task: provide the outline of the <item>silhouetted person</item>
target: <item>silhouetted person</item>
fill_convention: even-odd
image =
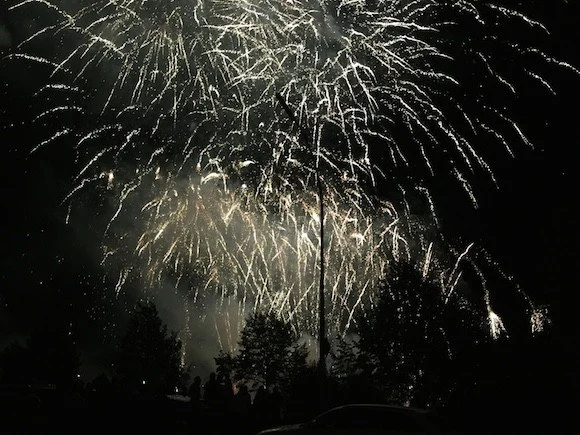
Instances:
[[[270,410],[270,421],[278,425],[281,421],[283,416],[282,410],[283,412],[283,397],[278,387],[274,387],[274,388],[269,400]]]
[[[249,431],[250,427],[251,401],[251,397],[248,391],[247,386],[242,384],[237,392],[233,398],[232,405],[232,409],[233,415],[240,432],[244,433]]]
[[[224,384],[224,377],[222,374],[218,374],[217,379],[217,409],[221,414],[225,414],[227,411],[227,397],[226,388]]]
[[[192,404],[197,405],[201,398],[201,379],[199,376],[195,376],[193,383],[190,386],[188,391],[188,395]]]
[[[216,375],[212,372],[209,379],[204,386],[204,398],[206,405],[210,408],[214,408],[214,410],[217,405],[218,399],[218,384],[216,380]]]
[[[269,394],[264,386],[260,386],[257,391],[253,403],[253,412],[255,420],[259,427],[261,428],[267,425],[268,421],[268,408]]]
[[[187,392],[187,394],[190,399],[190,409],[191,413],[189,417],[190,425],[193,427],[200,422],[197,421],[201,414],[202,409],[201,401],[201,379],[198,375],[194,379]]]
[[[233,384],[228,373],[224,377],[223,388],[224,400],[224,404],[226,412],[231,412],[232,410],[234,395],[234,391]]]
[[[102,373],[94,379],[88,386],[87,389],[89,393],[91,399],[101,402],[111,399],[110,398],[113,394],[113,388],[111,380],[103,373]]]
[[[247,386],[242,384],[239,389],[237,393],[234,397],[234,407],[233,407],[235,415],[239,417],[243,417],[247,418],[250,412],[251,408],[251,397],[248,391]]]
[[[232,399],[234,395],[233,388],[233,384],[229,375],[227,373],[224,378],[224,382],[225,392],[226,396],[231,400]]]

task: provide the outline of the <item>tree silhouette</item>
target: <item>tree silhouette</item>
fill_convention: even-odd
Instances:
[[[231,359],[222,353],[216,360],[219,368],[226,363],[231,364],[234,370],[234,379],[247,381],[255,385],[263,385],[267,387],[275,385],[286,387],[298,373],[306,368],[306,362],[307,350],[304,344],[300,345],[297,343],[298,337],[293,331],[291,325],[287,323],[272,313],[265,313],[257,312],[250,315],[241,333],[239,343],[239,353]]]
[[[80,363],[79,354],[72,333],[70,324],[61,318],[52,319],[41,323],[33,332],[24,346],[14,342],[0,353],[0,368],[2,372],[2,383],[45,383],[52,384],[62,389],[70,389],[76,386]]]
[[[38,379],[41,381],[55,383],[58,387],[71,388],[76,384],[80,365],[80,359],[73,333],[71,323],[56,320],[44,324],[33,333],[27,343],[28,347],[33,355],[38,372]]]
[[[218,356],[214,358],[216,365],[216,373],[219,377],[223,377],[223,378],[227,377],[231,378],[233,373],[235,372],[235,360],[230,353],[227,353],[220,349]]]
[[[174,392],[176,388],[183,387],[185,380],[185,375],[181,363],[181,351],[182,345],[175,332],[169,332],[166,325],[161,321],[157,309],[152,302],[139,302],[130,320],[125,336],[122,338],[116,363],[116,376],[121,387],[126,391],[134,394],[138,392],[159,395]]]
[[[359,339],[349,346],[344,342],[338,349],[339,371],[351,371],[357,366],[367,378],[372,378],[374,384],[383,387],[389,399],[404,403],[410,401],[421,406],[437,401],[448,392],[454,357],[460,342],[458,335],[470,336],[469,324],[465,322],[462,310],[455,299],[447,301],[437,281],[438,277],[432,271],[425,275],[412,264],[405,262],[395,262],[390,265],[389,274],[379,284],[377,299],[371,309],[358,317]]]
[[[5,384],[10,383],[20,384],[24,383],[28,383],[34,380],[35,374],[34,360],[32,354],[28,348],[23,346],[16,342],[14,342],[0,352],[0,381]]]

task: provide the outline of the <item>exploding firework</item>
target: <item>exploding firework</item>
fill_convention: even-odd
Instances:
[[[319,219],[314,174],[323,174],[329,236],[325,246],[329,270],[327,278],[333,330],[343,331],[351,324],[355,310],[364,308],[381,273],[388,272],[388,260],[399,255],[413,256],[426,270],[433,266],[433,245],[418,235],[404,200],[393,205],[375,198],[372,191],[378,180],[394,185],[404,199],[412,191],[421,193],[430,207],[433,221],[437,222],[434,204],[423,180],[439,171],[451,172],[477,206],[477,198],[470,184],[470,174],[483,172],[496,182],[480,143],[490,138],[512,154],[513,136],[528,144],[524,131],[504,108],[487,102],[492,83],[516,94],[515,86],[494,67],[494,60],[476,40],[478,35],[499,43],[488,22],[520,22],[530,31],[546,32],[542,24],[518,12],[493,4],[478,5],[470,2],[406,1],[150,1],[112,1],[80,2],[29,0],[13,5],[12,12],[49,11],[55,16],[49,25],[41,25],[19,46],[24,49],[42,38],[60,38],[62,42],[52,57],[30,52],[11,55],[45,65],[55,82],[40,92],[67,94],[77,102],[79,81],[100,79],[99,92],[88,95],[83,104],[52,105],[39,113],[34,122],[58,121],[63,127],[40,142],[36,150],[69,136],[73,138],[79,171],[70,200],[92,186],[99,186],[118,201],[107,230],[105,262],[120,255],[126,265],[119,274],[119,287],[133,271],[155,285],[167,271],[191,284],[193,297],[210,288],[239,298],[241,309],[263,307],[277,311],[300,328],[315,329],[310,314],[317,301]],[[551,90],[548,80],[524,65],[529,56],[574,70],[570,65],[552,59],[539,50],[506,40],[504,48],[521,62],[530,79]],[[465,88],[457,75],[459,62],[479,79],[482,90],[464,99]],[[458,264],[447,269],[444,293],[453,298],[466,252],[457,254]],[[504,325],[491,308],[489,290],[484,290],[492,336],[500,334]],[[459,42],[445,37],[457,26],[468,33]],[[70,121],[75,113],[92,119],[85,129]]]

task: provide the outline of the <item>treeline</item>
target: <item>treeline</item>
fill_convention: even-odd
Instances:
[[[450,410],[466,419],[486,413],[515,415],[514,405],[529,412],[553,403],[545,398],[557,395],[559,390],[554,383],[537,375],[553,370],[549,352],[553,336],[549,331],[535,337],[519,337],[515,340],[505,335],[496,340],[489,336],[489,324],[472,307],[442,293],[435,277],[422,273],[409,263],[393,264],[389,277],[381,282],[372,304],[366,311],[355,316],[356,334],[334,338],[327,364],[329,374],[323,379],[309,359],[308,349],[292,326],[272,312],[255,312],[249,315],[240,336],[236,352],[232,354],[223,352],[215,356],[217,381],[223,397],[232,397],[242,392],[236,403],[254,402],[257,397],[276,397],[278,422],[301,421],[328,407],[349,403],[385,403]],[[137,305],[123,336],[115,347],[110,373],[101,375],[85,386],[79,380],[80,359],[69,325],[61,319],[51,319],[29,337],[25,345],[14,343],[0,352],[0,382],[2,386],[49,384],[62,391],[71,391],[94,403],[109,403],[115,400],[165,399],[171,394],[185,403],[198,403],[202,413],[218,409],[230,409],[230,405],[217,405],[206,397],[208,383],[198,378],[190,385],[188,367],[182,364],[182,345],[176,333],[168,330],[152,302],[142,302]]]
[[[182,344],[175,332],[171,332],[160,318],[156,306],[151,302],[139,302],[131,317],[125,333],[116,345],[110,344],[114,350],[111,363],[111,374],[102,374],[86,386],[82,384],[80,373],[81,360],[71,326],[65,319],[52,317],[41,323],[23,345],[16,341],[0,352],[0,385],[38,385],[51,386],[60,390],[81,392],[102,389],[129,396],[160,395],[175,393],[178,388],[185,388],[188,378],[186,368],[181,365],[181,354]]]

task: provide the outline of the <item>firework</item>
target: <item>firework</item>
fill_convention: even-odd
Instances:
[[[49,25],[42,25],[19,46],[23,50],[43,37],[65,39],[52,58],[33,53],[11,55],[42,64],[56,82],[46,92],[78,94],[78,82],[100,80],[99,93],[88,92],[91,110],[74,104],[53,105],[38,113],[35,123],[61,120],[76,112],[91,119],[85,128],[61,122],[62,128],[40,141],[37,149],[72,135],[79,171],[70,200],[91,186],[104,186],[108,195],[116,197],[117,206],[107,227],[105,262],[119,254],[127,266],[119,274],[119,286],[135,271],[153,285],[169,270],[179,282],[196,282],[192,297],[212,287],[225,297],[235,294],[242,307],[269,307],[301,327],[314,330],[310,314],[316,302],[318,223],[315,172],[323,173],[330,234],[327,246],[329,271],[327,280],[333,328],[340,331],[351,325],[355,311],[364,307],[380,274],[387,271],[388,259],[402,255],[418,257],[425,277],[434,260],[433,245],[418,235],[405,198],[413,192],[421,193],[437,223],[434,203],[423,180],[442,170],[452,173],[476,206],[478,199],[470,183],[470,174],[484,172],[495,183],[492,169],[480,147],[489,137],[512,153],[512,135],[529,144],[523,130],[505,109],[486,103],[475,106],[462,96],[464,88],[456,75],[459,61],[481,77],[482,91],[469,99],[488,101],[485,94],[494,83],[515,94],[515,86],[494,67],[494,59],[468,34],[460,45],[445,37],[450,27],[464,25],[497,40],[487,21],[520,21],[531,31],[546,32],[543,25],[521,13],[492,4],[479,5],[462,1],[448,5],[434,0],[402,1],[187,1],[117,0],[73,3],[65,1],[29,0],[13,5],[13,14],[32,9],[49,11],[55,16]],[[375,198],[372,191],[378,179],[387,180],[403,194],[399,206]],[[454,296],[465,252],[448,272],[442,288],[448,302]],[[532,57],[556,63],[542,52],[507,41],[504,46],[520,60]],[[503,323],[491,309],[489,290],[483,291],[493,337],[502,332]],[[534,71],[527,71],[530,79],[551,90],[549,81]],[[199,283],[191,275],[203,275]],[[573,70],[563,61],[556,64]],[[98,113],[97,128],[92,115]]]

